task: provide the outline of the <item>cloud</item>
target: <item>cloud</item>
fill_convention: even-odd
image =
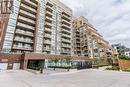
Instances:
[[[76,16],[85,16],[89,21],[104,37],[107,40],[111,43],[121,43],[129,47],[130,47],[130,15],[130,0],[100,0],[102,1],[96,0],[59,0],[64,3],[68,6],[73,10],[73,14]]]

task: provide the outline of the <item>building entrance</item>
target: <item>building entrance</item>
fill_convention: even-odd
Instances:
[[[44,64],[45,60],[28,60],[27,68],[29,69],[38,70],[42,70],[44,68]]]

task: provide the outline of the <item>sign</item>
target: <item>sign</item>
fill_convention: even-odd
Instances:
[[[11,0],[12,1],[8,0],[2,0],[4,1],[0,1],[0,13],[3,14],[9,14],[13,13],[13,1]]]

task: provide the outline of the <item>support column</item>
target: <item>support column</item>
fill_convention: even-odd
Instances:
[[[99,64],[101,62],[100,59],[100,45],[98,43],[98,54]]]
[[[24,61],[23,69],[26,70],[27,68],[28,60],[26,58]]]
[[[104,47],[104,54],[105,60],[105,64],[107,64],[107,52],[105,46]]]

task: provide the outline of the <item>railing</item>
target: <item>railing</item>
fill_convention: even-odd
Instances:
[[[63,45],[62,43],[62,47],[72,48],[71,47],[71,45]]]
[[[62,29],[62,31],[67,33],[71,34],[71,31],[64,29]]]
[[[28,35],[33,36],[33,33],[21,30],[16,30],[16,34],[17,33]]]
[[[13,40],[17,41],[26,42],[33,43],[33,40],[29,39],[19,38],[21,37],[15,37],[15,39]]]
[[[62,37],[62,41],[66,42],[71,43],[71,40],[63,39]]]
[[[43,43],[51,44],[51,41],[44,40],[46,41]]]
[[[51,29],[47,28],[45,28],[45,31],[47,31],[51,32]]]
[[[50,48],[44,47],[43,50],[51,51],[50,50],[52,49]]]
[[[26,11],[22,10],[20,10],[20,12],[25,14],[31,17],[35,18],[36,16]]]
[[[61,50],[62,53],[71,53],[71,51],[69,50]]]
[[[47,13],[51,15],[52,15],[52,12],[51,12],[47,10],[46,9],[46,13]]]
[[[62,17],[67,20],[70,21],[71,21],[71,17],[65,16],[67,15],[62,14]]]
[[[26,0],[26,2],[27,2],[34,6],[36,6],[38,5],[34,3],[29,0]]]
[[[34,28],[35,27],[31,26],[21,23],[19,23],[19,21],[17,25],[23,27],[28,28],[32,30],[34,30]]]
[[[52,24],[47,22],[45,22],[45,25],[52,26]]]
[[[46,15],[46,19],[50,20],[51,22],[52,20],[52,18],[47,16]]]
[[[45,37],[51,37],[51,35],[47,34],[45,34]]]
[[[46,8],[49,8],[52,12],[53,10],[53,8],[47,5],[46,4]]]
[[[27,47],[15,45],[14,44],[13,49],[17,49],[28,50],[32,50],[32,47]]]
[[[22,4],[21,5],[21,6],[26,8],[27,9],[32,10],[30,11],[36,12],[36,9],[34,9],[26,5]]]
[[[66,23],[71,25],[71,22],[66,21],[68,20],[62,19],[63,22],[67,22]]]
[[[71,29],[71,27],[67,25],[63,24],[62,23],[62,27],[64,27],[68,29]]]
[[[34,24],[35,24],[35,21],[25,17],[21,16],[19,16],[19,19],[26,20],[24,21],[30,22]]]
[[[69,38],[71,38],[71,36],[66,34],[62,34],[62,36]]]

